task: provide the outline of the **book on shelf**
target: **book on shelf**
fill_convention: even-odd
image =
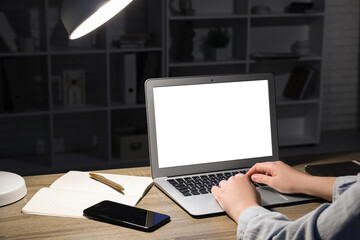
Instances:
[[[311,13],[316,12],[314,8],[314,3],[312,2],[303,2],[298,1],[294,2],[291,2],[289,6],[285,8],[286,12],[293,13]]]
[[[287,97],[291,99],[296,99],[301,100],[305,99],[310,95],[314,85],[315,81],[315,70],[309,67],[297,67],[293,68],[288,81],[285,87],[283,94],[283,96]]]
[[[135,206],[147,192],[151,188],[153,181],[151,177],[134,176],[111,174],[99,174],[116,183],[121,184],[124,188],[123,194],[111,187],[105,184],[91,178],[88,172],[70,171],[59,178],[48,188],[41,188],[22,209],[22,213],[27,214],[43,215],[69,217],[84,218],[83,214],[83,210],[104,200],[108,200],[124,204],[131,206]]]
[[[137,98],[137,57],[136,53],[128,53],[123,55],[123,79],[121,80],[122,86],[122,93],[121,91],[122,101],[126,104],[136,104]]]
[[[133,35],[124,35],[120,36],[119,43],[121,48],[137,48],[135,47],[141,48],[145,47],[146,44],[149,38],[150,37],[146,34],[135,34]]]
[[[9,112],[21,112],[26,110],[26,102],[24,94],[26,90],[25,90],[23,85],[19,76],[19,70],[17,62],[15,58],[7,58],[2,60],[3,70],[3,84],[4,102],[5,110]]]
[[[142,65],[138,68],[141,70],[140,73],[141,78],[140,78],[138,86],[138,94],[137,99],[138,103],[145,103],[145,93],[144,84],[147,79],[156,77],[159,75],[160,63],[160,54],[156,52],[149,52],[144,59],[145,60],[141,63]]]
[[[35,48],[39,49],[40,47],[40,21],[41,23],[39,8],[35,7],[29,9],[29,13],[30,25],[31,36],[34,37],[34,44]]]
[[[7,18],[3,12],[0,12],[0,36],[5,44],[9,51],[14,52],[18,51],[18,47],[16,43],[16,37],[15,33],[10,24]]]
[[[4,87],[3,78],[4,80],[3,71],[3,67],[1,59],[0,60],[0,113],[1,113],[5,112],[4,97]]]

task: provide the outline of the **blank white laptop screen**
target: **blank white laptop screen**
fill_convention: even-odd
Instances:
[[[272,156],[272,146],[268,80],[232,82],[190,85],[154,87],[154,102],[156,133],[159,168],[164,168],[216,162]]]

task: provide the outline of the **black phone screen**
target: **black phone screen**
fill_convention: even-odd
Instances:
[[[170,217],[167,215],[155,212],[149,211],[144,209],[133,207],[110,201],[103,201],[99,203],[84,210],[83,212],[86,217],[97,220],[120,225],[134,228],[146,231],[152,231],[170,221]]]

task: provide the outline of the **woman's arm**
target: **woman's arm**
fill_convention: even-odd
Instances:
[[[267,184],[280,192],[289,194],[296,193],[301,193],[323,198],[330,201],[332,200],[333,188],[334,182],[336,178],[330,177],[314,177],[299,172],[282,162],[279,161],[275,162],[268,162],[255,164],[246,174],[239,174],[230,178],[226,182],[225,180],[221,181],[218,187],[216,185],[211,189],[213,194],[221,206],[236,223],[240,215],[246,208],[253,206],[259,206],[261,201],[259,194],[251,183],[250,178],[255,182]]]
[[[360,175],[337,178],[334,189],[335,195],[340,195],[342,199],[331,204],[326,203],[296,221],[290,221],[283,214],[270,211],[260,206],[260,197],[258,193],[251,183],[249,176],[256,182],[264,183],[284,193],[305,193],[321,197],[325,199],[331,200],[333,193],[332,187],[336,178],[332,178],[312,177],[297,171],[282,162],[275,162],[273,163],[263,163],[255,165],[246,175],[240,174],[230,178],[228,181],[221,181],[218,187],[213,187],[212,192],[219,203],[232,219],[238,223],[237,235],[238,239],[268,239],[272,238],[285,239],[327,239],[344,237],[344,239],[355,238],[360,235],[360,229],[357,225],[360,220],[360,202],[358,198],[360,189]]]

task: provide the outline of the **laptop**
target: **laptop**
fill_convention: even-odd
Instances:
[[[155,185],[191,215],[195,217],[224,212],[211,192],[211,187],[217,184],[222,180],[239,173],[244,173],[256,163],[268,161],[275,161],[279,160],[276,113],[274,76],[268,72],[260,74],[246,74],[236,75],[156,78],[148,79],[145,83],[146,106],[148,130],[151,172]],[[308,200],[312,197],[300,195],[284,195],[267,186],[255,185],[262,198],[261,206],[270,206]]]

